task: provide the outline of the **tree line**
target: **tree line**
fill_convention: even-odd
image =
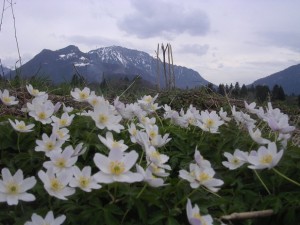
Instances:
[[[207,86],[209,90],[217,93],[223,96],[228,95],[229,97],[242,98],[247,98],[249,97],[255,99],[259,102],[263,102],[269,100],[274,101],[278,100],[283,101],[286,99],[286,95],[282,87],[282,86],[275,84],[271,90],[267,85],[261,85],[253,86],[255,85],[247,86],[244,83],[241,87],[239,83],[240,82],[236,82],[234,86],[232,83],[230,85],[226,84],[220,84],[216,89],[213,84],[209,83]]]

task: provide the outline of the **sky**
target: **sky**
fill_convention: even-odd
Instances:
[[[215,84],[228,84],[238,82],[242,84],[249,84],[258,79],[300,63],[300,0],[173,0],[43,0],[1,0],[0,5],[1,12],[0,35],[0,57],[2,64],[8,67],[14,67],[18,59],[18,48],[23,64],[45,49],[57,50],[72,44],[77,46],[83,53],[102,47],[115,45],[146,52],[155,57],[157,45],[170,43],[172,47],[174,64],[190,68],[198,72],[205,79]],[[9,3],[13,2],[13,13]]]

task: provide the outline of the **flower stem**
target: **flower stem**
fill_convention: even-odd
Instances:
[[[263,181],[255,169],[254,171],[255,173],[258,178],[268,193],[270,196],[271,194],[271,193],[264,182]]]
[[[18,133],[17,136],[17,148],[20,154],[20,133]]]
[[[272,168],[273,171],[285,179],[298,186],[300,186],[300,183],[297,182],[286,176],[280,172],[276,169],[274,168]]]
[[[183,198],[176,204],[174,208],[175,208],[180,204],[187,199],[197,191],[199,190],[197,189],[195,189]]]
[[[147,186],[147,184],[146,182],[142,189],[139,193],[136,198],[138,199],[142,193],[143,193]]]

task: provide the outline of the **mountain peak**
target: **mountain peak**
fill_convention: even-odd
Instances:
[[[60,54],[76,53],[81,53],[81,52],[77,46],[73,45],[70,45],[66,47],[55,51],[56,52]]]

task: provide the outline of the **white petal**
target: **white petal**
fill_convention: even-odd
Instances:
[[[19,194],[19,199],[24,201],[28,201],[26,202],[30,201],[34,201],[36,199],[34,195],[27,193],[21,193],[23,194]]]
[[[21,187],[20,192],[24,192],[30,189],[35,186],[36,182],[37,182],[35,178],[36,177],[32,177],[24,179],[22,183],[21,182]]]
[[[136,162],[138,158],[138,153],[136,151],[132,150],[132,151],[125,155],[123,161],[125,165],[125,167],[126,167],[124,172],[126,172],[131,169]]]
[[[109,174],[110,173],[109,169],[109,165],[110,161],[107,157],[99,153],[96,153],[94,157],[94,162],[97,167],[102,171]]]
[[[113,177],[111,176],[100,171],[100,172],[97,173],[93,176],[97,182],[102,183],[112,183],[115,181],[111,178]]]

